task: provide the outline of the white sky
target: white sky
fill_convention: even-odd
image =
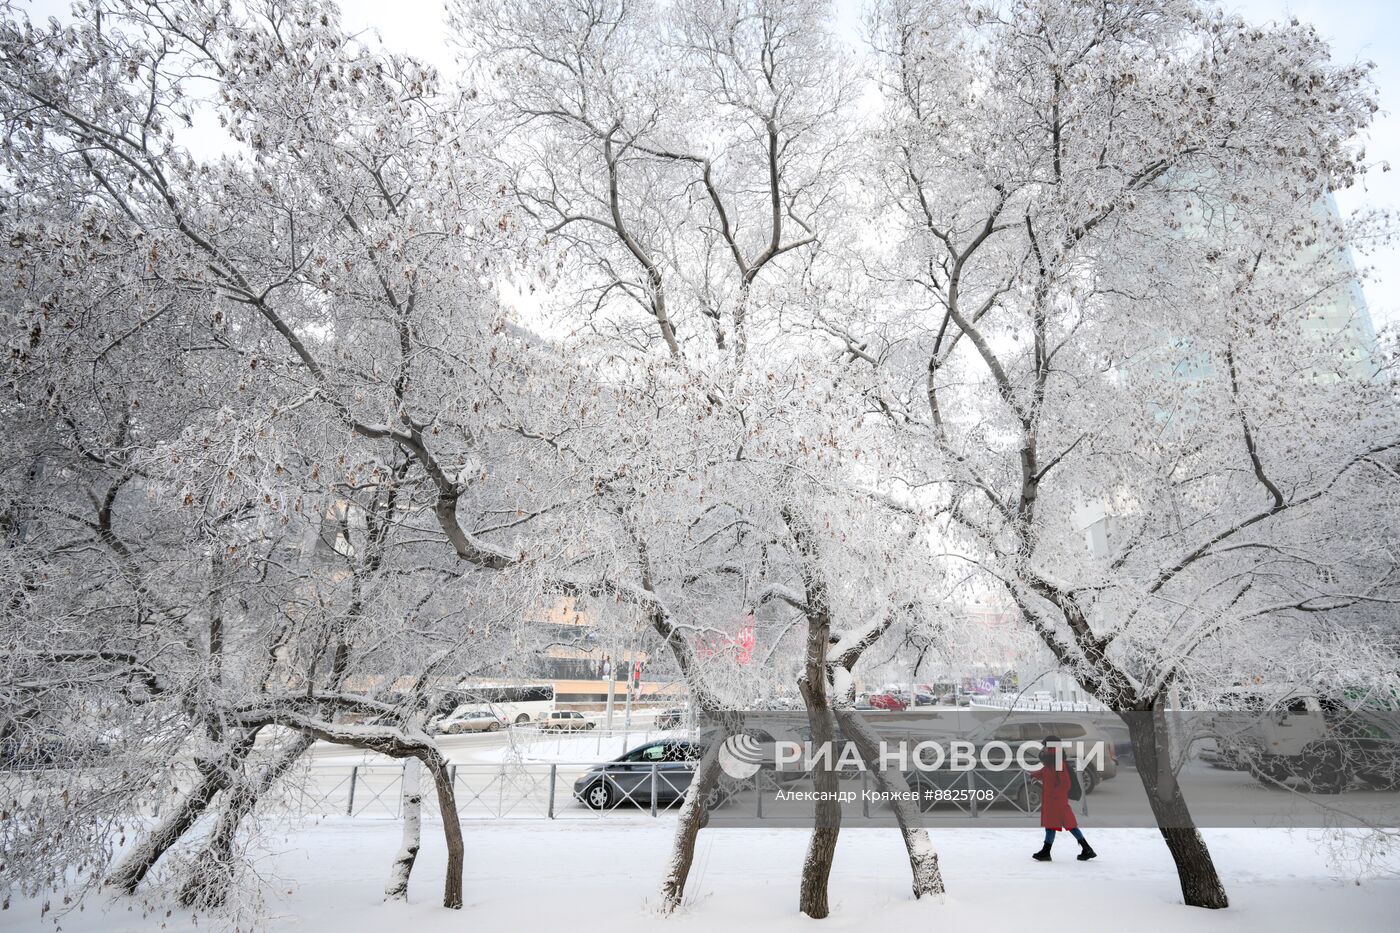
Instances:
[[[1379,91],[1381,109],[1366,141],[1369,162],[1378,165],[1358,188],[1338,193],[1337,199],[1344,214],[1363,207],[1400,208],[1400,119],[1390,111],[1400,105],[1400,3],[1395,0],[1220,0],[1224,7],[1257,22],[1295,17],[1313,24],[1332,44],[1337,61],[1373,61],[1377,67],[1374,75]],[[344,26],[353,31],[376,29],[386,46],[416,54],[449,71],[454,59],[446,41],[444,0],[341,0]],[[1400,326],[1400,245],[1379,247],[1357,258],[1359,264],[1370,267],[1372,278],[1363,287],[1376,326]],[[843,26],[855,36],[863,0],[835,0]],[[68,0],[29,0],[30,14],[36,17],[66,13]],[[1395,171],[1382,171],[1379,163],[1394,163]]]

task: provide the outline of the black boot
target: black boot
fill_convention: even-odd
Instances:
[[[1077,860],[1082,861],[1086,861],[1096,858],[1096,853],[1088,843],[1087,840],[1080,839],[1081,853],[1077,856]]]
[[[1051,844],[1046,842],[1038,852],[1032,854],[1032,859],[1043,862],[1051,861]]]

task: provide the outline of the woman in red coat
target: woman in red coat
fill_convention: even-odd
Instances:
[[[1051,848],[1059,829],[1069,830],[1080,844],[1081,850],[1077,860],[1086,861],[1097,856],[1078,827],[1069,799],[1073,779],[1065,761],[1059,737],[1049,735],[1044,741],[1040,759],[1043,765],[1028,775],[1042,784],[1041,825],[1045,831],[1043,848],[1031,856],[1037,861],[1051,861]]]

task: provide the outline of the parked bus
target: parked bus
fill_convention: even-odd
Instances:
[[[484,707],[490,709],[510,724],[520,725],[536,719],[540,713],[549,712],[555,710],[555,690],[552,684],[532,684],[528,685],[467,685],[459,686],[447,692],[451,702],[448,712],[466,706]]]

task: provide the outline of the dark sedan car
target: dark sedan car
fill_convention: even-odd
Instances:
[[[1127,725],[1119,723],[1099,723],[1100,730],[1112,740],[1118,765],[1132,768],[1136,767],[1134,749]]]
[[[103,743],[88,745],[55,731],[28,731],[22,734],[10,734],[0,740],[0,770],[23,770],[71,767],[78,763],[107,753],[109,747]]]
[[[686,721],[687,711],[684,707],[670,707],[662,710],[657,716],[655,725],[659,729],[673,729],[678,728]]]
[[[629,802],[635,805],[650,806],[655,792],[655,801],[658,807],[674,806],[682,799],[694,776],[697,762],[704,754],[706,746],[695,742],[671,740],[659,740],[637,747],[616,759],[593,766],[576,780],[573,791],[576,798],[593,809],[610,809]]]

